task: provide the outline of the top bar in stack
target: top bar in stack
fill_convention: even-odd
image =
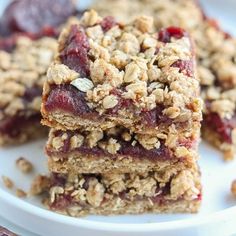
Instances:
[[[97,128],[105,129],[121,125],[136,133],[151,134],[167,133],[171,130],[176,130],[180,136],[185,132],[198,137],[201,117],[201,100],[199,96],[199,82],[195,76],[195,66],[193,46],[188,34],[182,29],[173,27],[165,28],[158,32],[153,31],[153,19],[148,17],[140,17],[130,24],[122,26],[111,17],[100,18],[94,10],[85,14],[80,22],[75,22],[64,30],[59,40],[59,49],[55,60],[48,71],[48,78],[44,87],[42,111],[43,117],[43,123],[56,129],[75,130],[81,127],[90,130]]]
[[[149,15],[154,17],[155,27],[158,29],[172,25],[182,27],[190,32],[196,44],[196,56],[198,64],[198,73],[200,78],[200,82],[202,86],[202,97],[205,102],[205,107],[203,113],[203,121],[202,132],[203,138],[207,140],[223,152],[225,159],[229,160],[233,158],[236,151],[236,98],[234,94],[236,94],[236,39],[225,32],[219,26],[216,20],[208,18],[199,4],[197,0],[168,0],[164,1],[160,0],[99,0],[94,3],[93,8],[97,10],[101,15],[112,15],[124,22],[128,22],[141,14]]]

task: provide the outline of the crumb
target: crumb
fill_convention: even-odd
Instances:
[[[234,158],[234,151],[232,150],[227,150],[229,151],[225,151],[224,154],[224,160],[227,161],[232,161]]]
[[[39,195],[43,193],[49,188],[50,184],[50,180],[47,176],[43,175],[40,175],[36,176],[31,185],[30,194],[33,195]]]
[[[2,175],[2,179],[4,184],[6,188],[11,189],[14,187],[14,183],[13,182],[9,177],[3,176]]]
[[[24,173],[28,173],[32,172],[33,168],[33,166],[31,162],[27,160],[23,157],[21,157],[17,159],[16,162],[17,167]]]
[[[44,206],[48,207],[49,205],[49,199],[46,197],[47,198],[43,198],[41,202]]]
[[[20,198],[25,198],[27,196],[26,192],[21,189],[17,189],[16,192],[16,196]]]
[[[236,198],[236,180],[234,180],[231,185],[231,192]]]

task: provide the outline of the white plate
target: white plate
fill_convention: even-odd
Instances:
[[[14,192],[7,190],[0,181],[0,215],[20,226],[40,235],[61,236],[86,236],[90,235],[101,236],[105,235],[110,236],[124,235],[131,236],[143,236],[148,234],[149,236],[196,235],[230,235],[236,232],[236,201],[230,194],[230,187],[232,180],[236,178],[236,161],[229,163],[223,162],[220,154],[208,145],[203,143],[200,148],[201,156],[200,164],[202,172],[203,190],[203,202],[200,213],[196,215],[150,215],[128,216],[114,216],[110,217],[96,216],[91,216],[81,219],[77,219],[57,214],[44,209],[39,199],[33,198],[22,200],[15,197]],[[46,172],[46,158],[43,152],[43,147],[46,140],[41,141],[17,147],[5,149],[0,149],[0,176],[5,175],[11,177],[14,181],[17,187],[28,190],[33,176],[39,173]],[[209,0],[203,2],[210,15],[219,17],[227,30],[233,32],[236,19],[233,9],[236,7],[236,2],[232,0],[223,1],[219,0]],[[34,174],[28,176],[21,174],[15,165],[15,160],[20,156],[24,156],[32,162],[36,168]]]

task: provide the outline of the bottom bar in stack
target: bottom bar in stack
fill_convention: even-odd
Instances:
[[[49,192],[49,197],[46,203],[51,210],[72,216],[82,216],[88,214],[99,214],[103,215],[122,214],[136,214],[148,212],[155,213],[194,213],[198,211],[201,201],[201,192],[200,175],[197,165],[193,168],[180,171],[176,173],[162,172],[148,172],[144,174],[139,173],[115,174],[111,173],[101,174],[65,174],[51,173],[51,186]]]

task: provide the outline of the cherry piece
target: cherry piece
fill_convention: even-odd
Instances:
[[[117,23],[114,17],[110,16],[108,16],[104,18],[101,23],[101,26],[104,32],[107,32],[108,31],[113,27],[117,25]]]
[[[193,77],[193,62],[190,60],[178,60],[170,66],[179,68],[179,72],[183,73],[184,74],[189,77]]]
[[[87,104],[84,97],[84,93],[81,92],[71,85],[59,85],[61,86],[56,86],[50,93],[45,104],[45,107],[49,112],[55,110],[62,110],[67,112],[71,112],[72,114],[76,114],[85,115],[89,113],[90,109]]]
[[[76,25],[72,25],[71,28],[70,32],[65,43],[65,48],[61,51],[60,56],[62,63],[66,65],[71,69],[74,70],[79,73],[81,77],[87,77],[90,75],[89,64],[88,51],[89,53],[89,44],[88,39],[85,32],[83,28]]]
[[[159,41],[166,43],[169,43],[171,41],[171,37],[173,37],[177,39],[181,39],[183,37],[187,35],[187,33],[182,29],[178,27],[167,27],[169,28],[165,28],[160,31],[158,37]]]

